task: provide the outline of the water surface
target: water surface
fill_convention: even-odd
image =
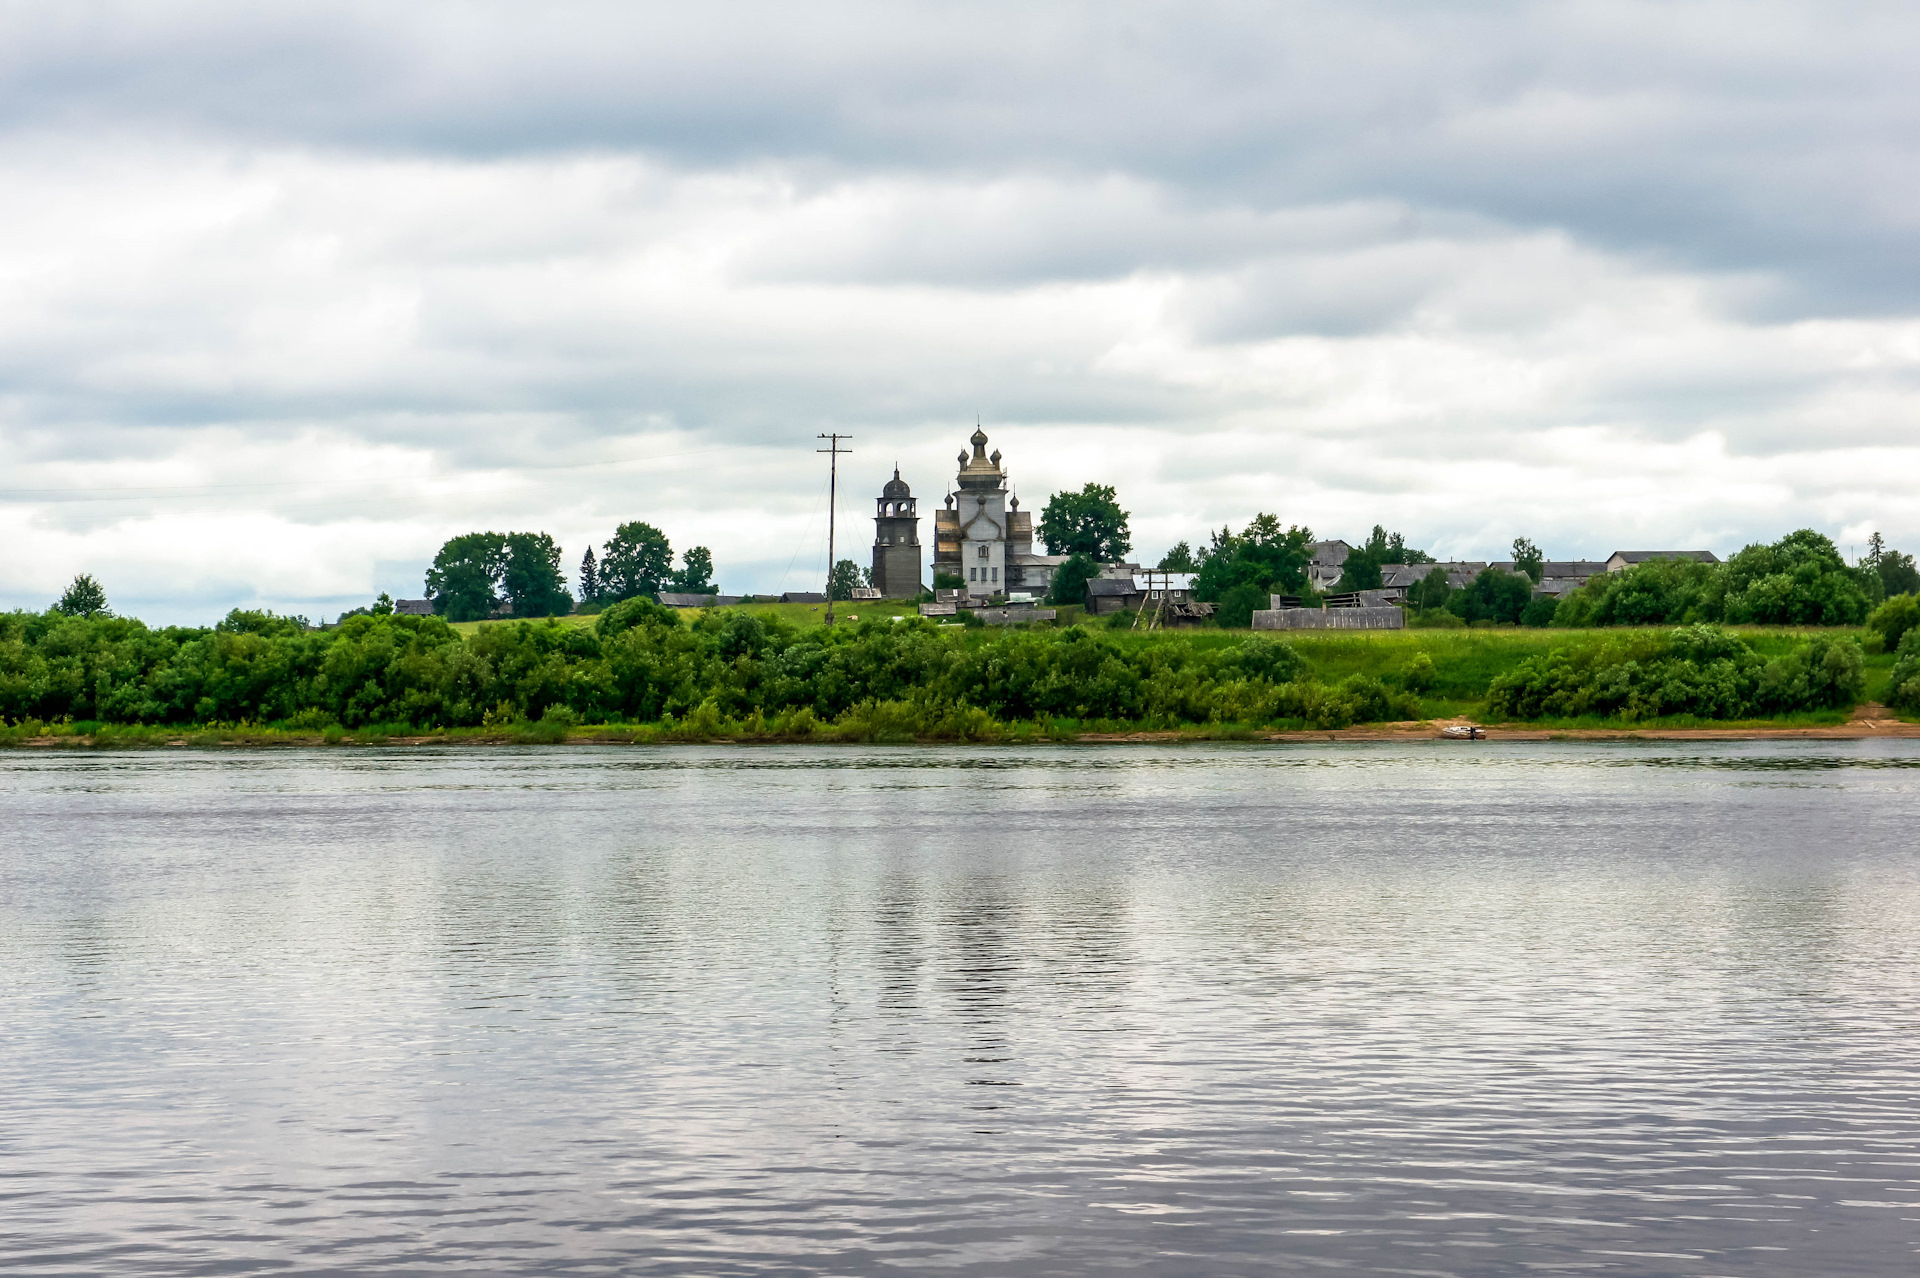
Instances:
[[[0,1269],[10,1274],[485,1273],[517,1274],[1896,1274],[1920,1263],[1920,749],[1908,741],[896,749],[621,748],[0,754]]]

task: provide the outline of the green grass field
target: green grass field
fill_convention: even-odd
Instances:
[[[824,625],[825,604],[752,603],[733,606],[738,610],[765,617],[777,617],[795,628],[806,629]],[[897,616],[910,617],[919,615],[915,604],[894,601],[878,602],[861,601],[856,603],[840,602],[833,605],[836,623]],[[521,624],[517,621],[453,622],[453,629],[470,637],[483,627]],[[592,615],[571,615],[554,619],[565,625],[590,626],[598,619]],[[689,622],[708,611],[704,609],[683,609],[683,615]]]

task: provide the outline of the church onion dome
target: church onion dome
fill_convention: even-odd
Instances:
[[[989,440],[983,429],[977,426],[976,430],[969,440],[978,454]]]
[[[909,485],[901,479],[897,466],[893,473],[893,478],[883,486],[883,497],[889,499],[906,498],[911,496]]]

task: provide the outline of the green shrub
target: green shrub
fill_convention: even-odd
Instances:
[[[1271,594],[1265,587],[1253,584],[1234,585],[1222,593],[1216,607],[1215,624],[1223,628],[1249,628],[1252,623],[1252,613],[1257,610],[1267,610],[1271,602]]]
[[[1820,635],[1780,657],[1767,661],[1741,638],[1709,625],[1693,625],[1662,634],[1637,634],[1555,649],[1491,680],[1487,702],[1490,715],[1516,719],[1600,715],[1634,721],[1678,714],[1725,720],[1845,707],[1856,702],[1864,692],[1864,656],[1851,636]]]
[[[1911,713],[1920,712],[1920,627],[1908,629],[1899,643],[1891,680],[1891,688],[1887,698],[1887,705]]]
[[[1552,624],[1559,607],[1559,599],[1549,596],[1541,596],[1531,600],[1519,616],[1519,624],[1530,627],[1546,627]]]
[[[1901,594],[1888,599],[1867,616],[1864,626],[1877,635],[1884,651],[1893,652],[1899,648],[1905,635],[1920,624],[1920,596]]]
[[[615,636],[637,625],[672,629],[680,626],[680,617],[677,611],[666,607],[647,597],[636,596],[621,601],[607,608],[597,616],[593,628],[596,635],[604,640]]]

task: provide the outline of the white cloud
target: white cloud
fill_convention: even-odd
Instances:
[[[1449,16],[1347,5],[1261,19],[1247,11],[810,9],[675,11],[572,5],[531,24],[507,8],[184,8],[15,14],[0,62],[0,184],[0,602],[40,607],[81,569],[156,619],[201,619],[241,602],[328,613],[383,589],[409,595],[440,540],[475,527],[546,529],[577,555],[635,516],[713,549],[728,589],[802,587],[821,571],[818,430],[852,430],[841,543],[864,552],[866,502],[896,460],[921,496],[936,500],[978,411],[1030,504],[1091,478],[1120,484],[1145,554],[1264,509],[1342,536],[1382,521],[1443,552],[1490,557],[1524,533],[1558,555],[1684,542],[1723,551],[1803,525],[1920,542],[1913,488],[1920,311],[1912,302],[1912,94],[1902,72],[1918,28],[1903,10],[1863,7],[1842,22],[1800,6],[1497,6]]]

